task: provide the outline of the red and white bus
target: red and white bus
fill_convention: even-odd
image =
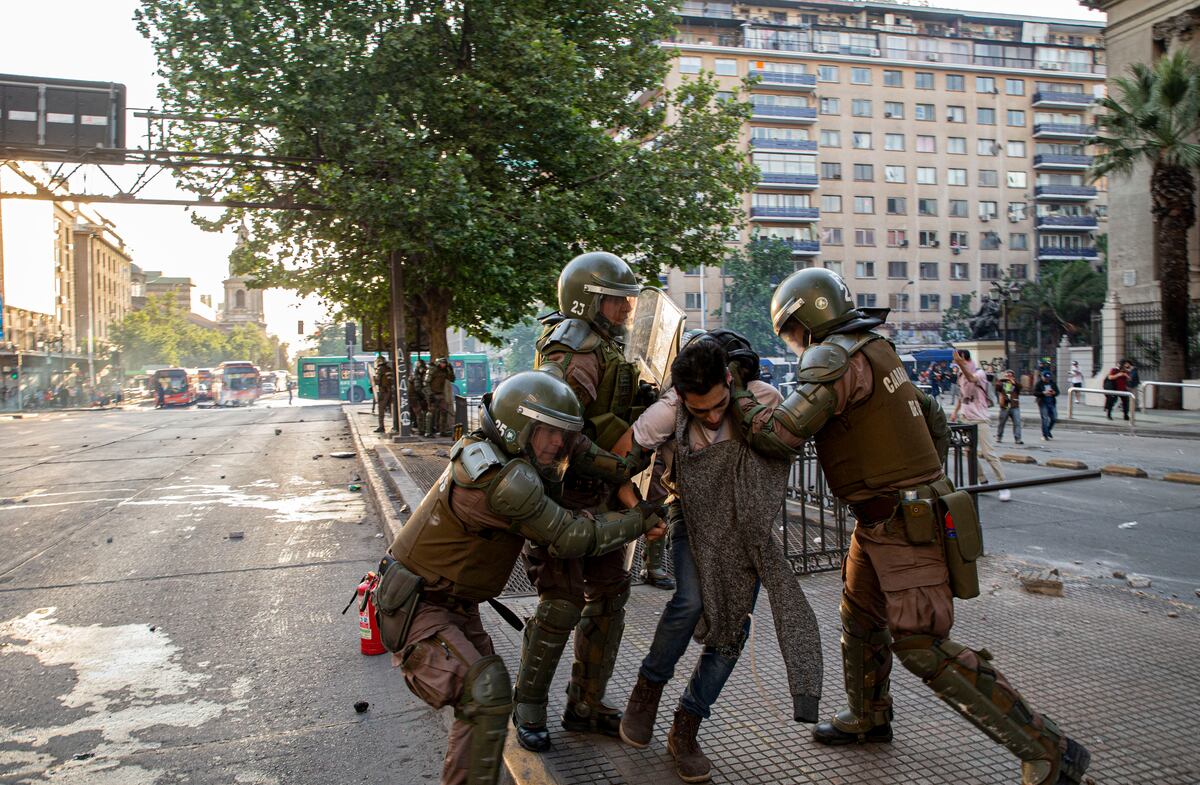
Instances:
[[[161,397],[160,401],[163,406],[187,406],[196,402],[195,387],[191,381],[189,371],[183,368],[166,368],[155,370],[153,378],[153,390],[157,396],[161,389]]]
[[[225,361],[213,371],[212,398],[219,406],[236,406],[253,404],[258,398],[260,393],[260,378],[259,369],[248,361]]]

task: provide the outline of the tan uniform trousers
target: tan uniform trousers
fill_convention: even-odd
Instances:
[[[859,525],[855,528],[848,553],[843,564],[843,596],[864,625],[875,629],[888,628],[894,640],[906,635],[921,634],[947,638],[953,623],[953,599],[941,539],[927,545],[912,545],[905,539],[902,521],[896,520],[867,527]]]
[[[435,709],[457,705],[462,698],[467,671],[478,659],[495,654],[491,639],[483,628],[477,606],[471,605],[459,611],[421,601],[418,605],[404,646],[399,654],[393,656],[393,664],[400,663],[407,686],[414,694]],[[441,780],[442,785],[462,785],[466,783],[471,742],[472,724],[456,719],[451,727]]]

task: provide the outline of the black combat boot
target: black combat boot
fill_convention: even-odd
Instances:
[[[859,720],[847,710],[842,710],[832,719],[816,723],[812,733],[813,739],[820,743],[833,746],[860,743],[887,743],[894,740],[890,722],[872,726]]]

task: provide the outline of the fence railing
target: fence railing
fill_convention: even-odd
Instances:
[[[1136,394],[1126,391],[1111,390],[1096,388],[1072,387],[1067,390],[1068,396],[1068,410],[1067,419],[1073,419],[1075,402],[1078,396],[1085,393],[1128,398],[1136,403]],[[1128,420],[1131,433],[1135,432],[1135,419],[1137,406],[1130,407]]]
[[[1145,396],[1145,392],[1148,388],[1155,387],[1169,387],[1185,389],[1185,388],[1200,389],[1200,384],[1194,383],[1180,383],[1152,380],[1141,382],[1134,394],[1136,399],[1137,406],[1134,408],[1146,409]]]

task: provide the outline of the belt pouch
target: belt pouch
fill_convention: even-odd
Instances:
[[[905,535],[908,542],[915,545],[925,545],[933,542],[935,538],[935,518],[934,507],[931,501],[926,499],[903,500],[901,507],[905,530]]]
[[[387,565],[373,592],[377,620],[383,645],[391,652],[398,652],[403,648],[421,593],[424,580],[412,573],[396,560],[384,560]]]
[[[981,527],[970,494],[961,490],[940,498],[945,509],[944,526],[944,546],[951,587],[955,597],[962,599],[975,598],[979,593],[978,573],[975,561],[983,552]]]

